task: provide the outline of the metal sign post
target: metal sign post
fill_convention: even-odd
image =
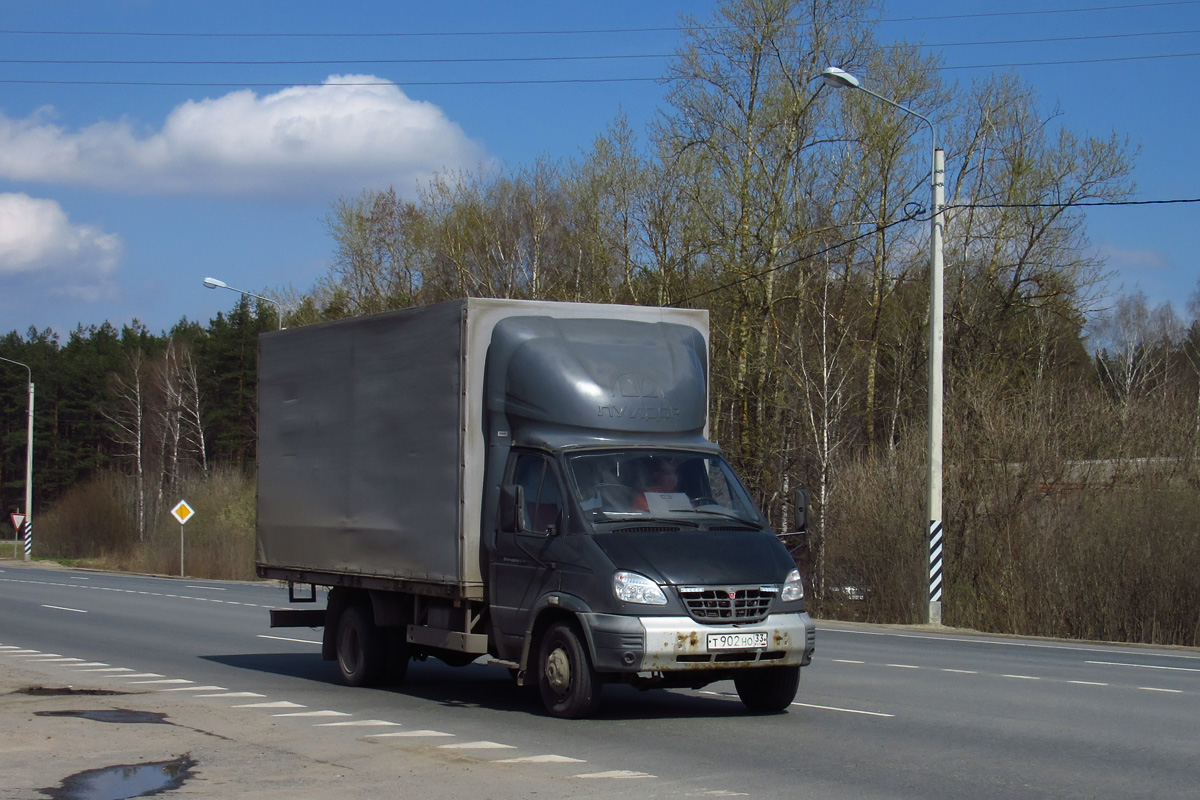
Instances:
[[[184,577],[184,525],[194,516],[195,512],[185,500],[181,500],[170,512],[180,524],[180,577]]]
[[[10,515],[14,530],[14,561],[18,555],[18,548],[19,542],[22,537],[24,522],[26,518],[26,514],[16,513]]]

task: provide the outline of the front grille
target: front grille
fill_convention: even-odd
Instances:
[[[740,588],[736,587],[681,587],[678,592],[690,616],[697,621],[710,624],[736,622],[759,622],[768,615],[777,592],[773,587]]]

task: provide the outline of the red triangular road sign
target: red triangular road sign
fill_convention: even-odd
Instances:
[[[26,515],[19,513],[11,513],[11,518],[14,529],[17,533],[21,532]]]

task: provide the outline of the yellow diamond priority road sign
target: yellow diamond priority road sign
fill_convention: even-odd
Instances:
[[[181,525],[185,523],[192,518],[195,512],[185,500],[181,500],[171,511],[171,513]]]

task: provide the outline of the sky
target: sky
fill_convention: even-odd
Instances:
[[[714,1],[607,0],[603,3],[368,0],[338,4],[300,0],[205,0],[5,0],[0,6],[0,332],[53,329],[62,339],[79,325],[142,323],[158,334],[184,318],[205,322],[238,302],[235,293],[202,286],[207,276],[252,293],[306,292],[327,271],[334,247],[325,223],[334,201],[388,185],[411,197],[420,181],[445,170],[519,168],[543,156],[556,161],[580,156],[620,113],[640,132],[665,106],[667,87],[658,81],[680,40],[680,14],[709,19]],[[1200,0],[889,0],[883,7],[876,34],[881,41],[916,41],[941,59],[943,77],[962,86],[996,71],[1015,71],[1039,96],[1042,109],[1059,111],[1058,123],[1082,135],[1127,137],[1139,149],[1134,168],[1137,201],[1200,199],[1200,79]],[[1090,208],[1086,216],[1088,237],[1111,271],[1110,293],[1143,291],[1152,305],[1171,303],[1182,316],[1199,286],[1200,202]]]

